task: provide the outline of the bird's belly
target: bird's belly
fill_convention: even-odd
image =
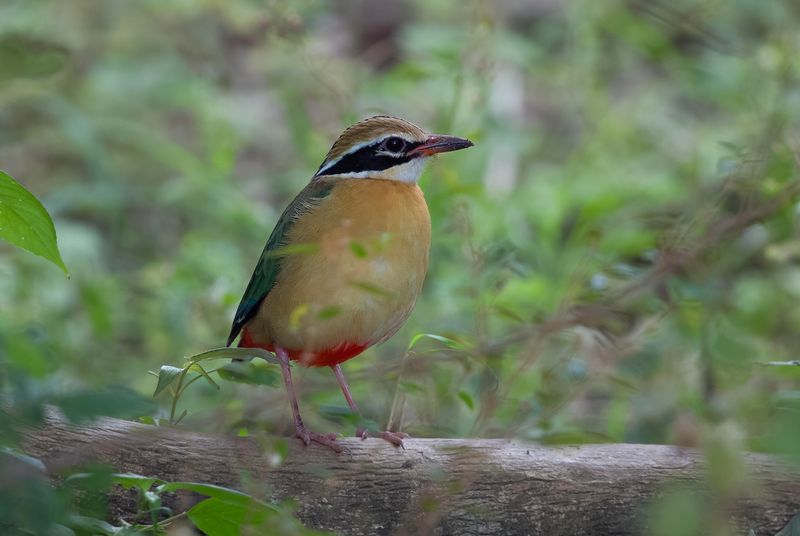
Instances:
[[[315,213],[298,223],[292,243],[314,243],[314,251],[296,254],[284,259],[276,285],[263,302],[253,326],[274,345],[293,350],[302,362],[304,354],[311,365],[321,364],[315,361],[321,353],[331,352],[338,348],[365,348],[386,340],[400,328],[411,312],[422,286],[427,268],[430,233],[429,217],[424,203],[419,207],[396,195],[392,204],[372,210],[349,210],[346,215]]]
[[[365,259],[343,256],[338,258],[321,255],[308,258],[298,267],[294,277],[289,277],[265,301],[267,328],[275,344],[293,350],[301,350],[312,354],[347,345],[355,345],[365,348],[383,341],[396,332],[412,311],[424,277],[424,270],[416,269],[401,273],[399,265],[383,255]],[[422,266],[422,258],[416,264]]]

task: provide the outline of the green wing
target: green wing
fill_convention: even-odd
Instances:
[[[271,234],[262,253],[236,312],[227,344],[231,344],[245,324],[255,315],[259,306],[269,293],[275,284],[281,265],[281,257],[279,249],[287,245],[286,240],[287,232],[296,221],[314,207],[323,199],[328,196],[334,185],[333,181],[317,179],[309,183],[295,198],[283,212]]]

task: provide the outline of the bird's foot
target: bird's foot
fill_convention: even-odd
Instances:
[[[305,445],[309,445],[313,442],[329,448],[335,452],[339,453],[343,451],[340,445],[336,440],[338,434],[334,433],[322,434],[311,431],[301,424],[302,425],[296,426],[295,436],[302,440]]]
[[[410,437],[409,434],[401,432],[382,431],[377,434],[377,436],[397,447],[405,448],[403,444],[403,439]],[[368,433],[366,429],[362,427],[359,427],[356,432],[356,437],[360,438],[364,440],[368,437]]]
[[[399,447],[405,449],[403,442],[403,439],[411,437],[408,434],[401,432],[381,431],[378,436],[396,447]]]

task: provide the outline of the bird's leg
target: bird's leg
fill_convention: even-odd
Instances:
[[[350,392],[348,385],[340,365],[336,364],[331,367],[343,392],[345,398],[352,412],[356,414],[361,421],[362,416],[360,411]],[[363,439],[366,439],[367,435],[366,429],[359,423],[356,433],[356,437]]]
[[[275,353],[281,363],[281,369],[285,387],[290,400],[294,421],[296,437],[300,438],[308,446],[312,441],[332,449],[336,452],[341,452],[341,448],[339,444],[335,442],[337,434],[333,433],[327,434],[321,434],[308,430],[305,426],[300,415],[298,402],[292,381],[288,355],[283,348],[275,347]]]
[[[350,392],[349,386],[345,378],[340,365],[336,363],[332,368],[346,400],[351,410],[361,418],[361,413]],[[409,437],[407,433],[384,431],[377,434],[383,439],[396,446],[403,447],[403,439]],[[355,435],[363,440],[367,438],[367,431],[363,426],[359,425]]]

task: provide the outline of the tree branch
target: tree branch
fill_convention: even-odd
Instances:
[[[71,426],[55,420],[27,435],[25,450],[43,461],[51,474],[88,461],[102,461],[120,472],[136,473],[174,481],[197,481],[223,485],[248,491],[268,489],[267,499],[296,499],[301,520],[309,526],[349,535],[372,534],[539,534],[635,534],[651,532],[645,525],[647,506],[668,488],[681,485],[699,492],[705,481],[701,454],[671,446],[616,444],[551,448],[497,439],[407,439],[405,450],[398,450],[379,440],[342,439],[344,452],[338,455],[318,446],[304,447],[296,439],[288,440],[288,454],[280,465],[252,439],[204,435],[172,428],[150,426],[106,418],[88,426]],[[731,507],[730,516],[745,535],[751,527],[756,534],[775,535],[800,508],[800,475],[766,456],[746,453],[743,458],[754,489],[742,491]],[[120,490],[113,515],[130,518],[135,506]]]

